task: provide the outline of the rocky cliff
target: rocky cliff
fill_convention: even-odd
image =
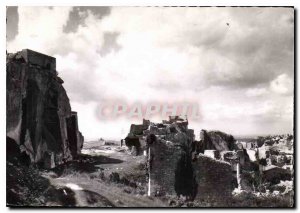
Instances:
[[[8,158],[15,156],[27,156],[28,163],[36,163],[47,168],[52,168],[57,165],[74,158],[80,153],[83,143],[83,137],[78,128],[77,112],[72,112],[68,97],[65,90],[62,85],[63,81],[58,75],[56,69],[56,59],[52,57],[26,49],[14,54],[7,54],[6,69],[6,114],[7,154]]]
[[[223,132],[219,131],[211,131],[201,130],[200,135],[200,141],[198,146],[200,150],[198,150],[202,153],[204,153],[204,150],[210,150],[227,151],[232,150],[234,149],[235,141],[234,137]]]

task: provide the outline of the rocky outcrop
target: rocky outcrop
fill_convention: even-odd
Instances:
[[[211,131],[201,130],[200,135],[200,139],[198,147],[199,147],[199,151],[204,154],[204,150],[211,150],[226,151],[232,150],[234,149],[235,141],[234,137],[223,132],[219,131]]]
[[[62,85],[63,81],[57,74],[56,69],[56,59],[50,56],[35,52],[31,50],[26,49],[14,54],[8,54],[6,65],[6,82],[7,86],[6,93],[6,109],[7,143],[15,143],[19,149],[20,153],[26,153],[29,156],[31,163],[37,163],[47,167],[52,167],[74,158],[80,153],[84,139],[78,128],[77,112],[72,112],[68,97],[65,90]],[[13,144],[7,147],[14,147]],[[19,153],[16,153],[16,157]],[[11,155],[15,154],[9,153]]]

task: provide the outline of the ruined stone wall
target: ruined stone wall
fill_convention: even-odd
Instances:
[[[213,159],[209,157],[202,154],[199,154],[193,162],[193,168],[196,179],[198,185],[195,200],[207,199],[209,197],[213,199],[225,199],[230,197],[233,189],[233,184],[232,184],[234,180],[231,169],[231,165],[229,163],[222,161]]]
[[[191,159],[188,153],[186,148],[181,146],[178,144],[162,140],[158,140],[158,141],[150,146],[150,167],[151,189],[151,195],[180,195],[193,196],[194,192],[194,188],[193,173],[191,163]]]
[[[151,195],[180,195],[193,196],[194,192],[194,188],[193,174],[191,162],[191,145],[194,138],[193,131],[188,129],[187,128],[188,122],[183,121],[178,117],[162,123],[156,124],[152,123],[147,131],[143,131],[146,136],[146,147],[148,154],[148,175],[150,172],[151,186]],[[150,150],[150,157],[149,154],[149,148]]]
[[[151,195],[161,194],[163,195],[168,194],[172,194],[176,195],[175,186],[175,171],[182,154],[180,147],[176,146],[172,143],[166,143],[159,140],[154,144],[150,146],[150,171],[148,174],[150,173],[151,185]]]
[[[15,54],[8,54],[6,67],[7,83],[6,93],[7,99],[6,106],[7,110],[6,114],[7,118],[6,122],[7,126],[7,137],[10,144],[13,141],[18,144],[21,152],[25,152],[30,158],[32,163],[36,163],[54,162],[55,165],[71,159],[77,154],[70,152],[70,144],[76,144],[76,146],[81,147],[83,142],[83,138],[78,130],[77,117],[73,118],[74,122],[71,124],[66,121],[72,117],[71,107],[65,90],[62,85],[63,81],[58,77],[55,68],[56,63],[55,58],[48,56],[29,50],[23,50]],[[74,130],[76,137],[69,136],[67,128]],[[50,167],[54,167],[52,163]]]
[[[229,198],[233,189],[235,179],[231,168],[231,164],[227,162],[214,159],[210,157],[199,154],[194,155],[195,150],[194,131],[188,128],[188,122],[178,117],[158,124],[151,124],[149,129],[143,133],[148,135],[146,139],[148,156],[148,175],[150,172],[150,195],[183,195],[193,199],[199,199],[213,197],[217,199]],[[216,137],[215,141],[221,139],[220,144],[225,146],[229,150],[230,144],[227,144],[227,138],[230,143],[232,138],[222,133]],[[202,139],[211,141],[207,147],[216,147],[209,136],[205,131]],[[205,153],[216,158],[220,158],[219,150],[210,150],[212,153]]]

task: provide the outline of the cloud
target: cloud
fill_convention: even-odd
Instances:
[[[63,27],[63,32],[68,33],[75,33],[77,30],[79,26],[86,26],[85,21],[85,20],[89,14],[90,13],[91,13],[96,17],[99,19],[100,19],[104,16],[109,15],[110,11],[110,8],[108,7],[100,7],[82,6],[75,6],[77,7],[73,7],[71,11],[69,13],[69,17],[66,23]]]
[[[68,17],[69,12],[71,8],[67,7],[53,7],[52,9],[48,7],[18,7],[19,20],[18,31],[19,32],[13,41],[8,43],[7,47],[10,52],[14,52],[27,48],[53,55],[58,52],[63,52],[67,44],[63,42],[65,41],[62,31],[63,25],[66,21]]]
[[[103,36],[104,42],[103,40],[103,44],[100,50],[98,51],[101,56],[103,57],[112,51],[119,51],[121,48],[121,46],[117,44],[117,38],[119,35],[119,33],[113,32],[105,32]]]
[[[248,87],[255,86],[259,84],[267,84],[283,69],[291,73],[293,62],[293,21],[293,9],[271,8],[187,8],[182,9],[174,8],[150,8],[142,9],[137,12],[136,8],[114,8],[110,18],[104,20],[104,25],[109,30],[118,31],[122,31],[122,36],[119,40],[122,46],[141,47],[152,44],[159,47],[174,48],[187,54],[191,59],[194,66],[190,72],[197,73],[201,73],[199,78],[199,83],[204,83],[208,86],[213,85],[221,85],[233,87]],[[123,19],[126,15],[126,23],[118,21]]]
[[[14,40],[8,41],[8,51],[14,52],[24,48],[28,48],[57,57],[57,70],[62,78],[72,104],[78,112],[80,119],[80,126],[84,126],[84,134],[89,138],[111,136],[120,137],[120,131],[130,125],[131,121],[119,120],[105,124],[93,117],[100,103],[119,100],[129,104],[137,102],[144,104],[153,101],[160,102],[198,102],[204,119],[199,122],[191,121],[192,127],[198,130],[202,128],[218,129],[237,134],[254,134],[260,132],[291,132],[293,112],[286,113],[287,108],[292,109],[293,103],[291,95],[293,90],[294,52],[294,10],[290,8],[244,8],[144,7],[23,7],[18,7],[19,21],[18,33]],[[281,118],[273,116],[281,113]],[[260,124],[269,126],[264,128]]]
[[[293,92],[294,86],[293,87],[294,83],[293,80],[286,74],[282,74],[280,75],[272,81],[271,80],[270,86],[271,90],[278,94],[285,95],[289,94],[289,95]]]
[[[251,88],[247,90],[246,93],[247,96],[252,97],[262,96],[268,93],[268,90],[265,88]]]

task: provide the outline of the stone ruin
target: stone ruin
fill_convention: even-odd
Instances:
[[[203,152],[204,156],[205,156],[220,162],[227,163],[231,171],[231,175],[227,176],[227,184],[229,179],[231,179],[231,186],[240,190],[252,190],[252,176],[249,174],[258,169],[256,164],[252,163],[248,154],[247,150],[239,143],[237,143],[233,136],[220,131],[211,131],[201,130],[200,135],[200,140],[195,142],[195,155],[198,159],[200,155],[201,157]],[[216,188],[221,188],[220,186]],[[216,169],[221,170],[222,169]]]
[[[244,159],[242,166],[246,165],[246,158],[243,151],[234,151],[235,139],[231,136],[219,131],[211,131],[201,130],[200,135],[200,141],[195,140],[194,130],[188,128],[188,119],[177,116],[170,116],[168,121],[164,120],[160,123],[153,123],[145,119],[141,125],[132,124],[128,136],[125,138],[126,144],[130,149],[138,150],[134,155],[144,152],[147,158],[148,196],[175,195],[177,196],[182,195],[192,199],[202,199],[205,197],[213,197],[217,199],[225,199],[229,197],[237,182],[236,159]],[[232,160],[226,158],[226,152],[231,152],[239,158]]]
[[[194,132],[192,129],[188,129],[188,123],[187,119],[184,119],[177,116],[170,116],[169,121],[164,121],[158,124],[152,124],[149,129],[145,131],[146,135],[146,143],[148,162],[148,174],[150,189],[148,193],[151,195],[182,195],[191,197],[195,196],[197,188],[196,185],[196,181],[193,173],[191,153],[192,153],[192,144],[194,140]]]
[[[241,141],[237,143],[237,146],[242,146],[247,153],[249,157],[250,164],[255,165],[258,167],[251,170],[258,172],[262,182],[267,184],[264,185],[273,185],[278,184],[282,181],[292,181],[293,174],[294,170],[293,159],[294,155],[293,150],[293,135],[286,134],[284,135],[278,135],[259,137],[250,141]],[[242,177],[242,184],[244,179]]]
[[[144,131],[148,130],[148,129],[150,126],[150,121],[148,120],[143,119],[143,123],[139,125],[140,124],[132,124],[130,128],[130,132],[129,133],[125,139],[125,144],[129,149],[133,155],[137,155],[141,154],[142,151],[145,150],[146,146],[145,142],[146,132],[144,135]]]
[[[28,49],[25,49],[14,54],[7,54],[6,65],[6,82],[7,86],[6,91],[6,125],[7,147],[7,158],[23,156],[29,163],[35,163],[47,168],[52,168],[57,165],[75,158],[80,153],[83,144],[84,138],[78,128],[78,122],[77,113],[72,111],[69,100],[65,90],[62,85],[63,81],[58,75],[56,69],[56,59],[50,56],[45,55]]]

